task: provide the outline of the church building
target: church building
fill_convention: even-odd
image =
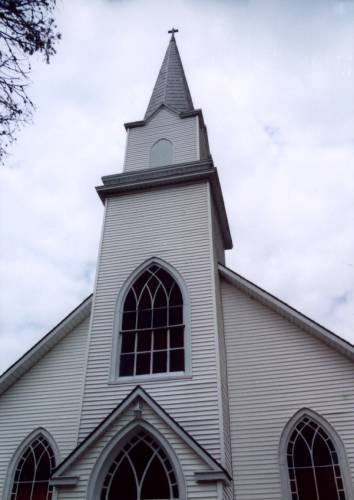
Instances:
[[[233,247],[218,174],[209,150],[207,130],[201,110],[194,107],[176,43],[174,29],[143,120],[126,123],[127,139],[123,173],[105,176],[96,190],[105,210],[93,293],[0,376],[0,499],[5,500],[354,500],[354,346],[225,266],[225,251]]]

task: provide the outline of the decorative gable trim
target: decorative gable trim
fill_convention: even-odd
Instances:
[[[136,404],[135,412],[138,412],[135,417],[140,419],[141,400],[147,405],[180,437],[188,447],[192,449],[196,454],[211,470],[206,472],[218,473],[217,477],[208,480],[218,481],[222,480],[228,483],[231,479],[229,473],[191,436],[140,386],[136,386],[136,388],[115,408],[68,456],[56,469],[53,474],[52,480],[60,478],[77,459],[99,438],[130,405]]]
[[[4,392],[23,375],[39,361],[43,356],[59,342],[70,332],[84,320],[88,317],[91,311],[92,294],[71,312],[57,325],[51,330],[1,375],[0,380],[0,395]]]
[[[176,111],[173,107],[165,104],[161,104],[149,117],[145,119],[132,122],[128,122],[124,124],[125,129],[127,130],[131,128],[141,127],[146,125],[161,109],[165,108],[172,112],[178,116],[182,119],[195,116],[199,117],[202,126],[205,127],[203,115],[202,110],[198,109],[190,111],[180,112]]]
[[[299,327],[314,336],[350,359],[354,362],[354,346],[350,343],[331,331],[322,326],[313,320],[304,315],[289,305],[246,279],[219,263],[219,271],[222,277],[228,282],[251,297],[257,300]]]

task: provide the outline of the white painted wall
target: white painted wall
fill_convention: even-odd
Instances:
[[[156,141],[163,138],[171,141],[173,145],[173,163],[175,164],[199,160],[199,142],[197,129],[198,125],[197,117],[180,118],[178,115],[166,108],[162,108],[143,126],[129,129],[127,140],[126,155],[124,165],[124,172],[136,171],[149,168],[150,166],[150,152],[151,148]]]
[[[61,458],[65,457],[77,444],[78,430],[82,393],[84,368],[86,356],[89,319],[87,318],[50,351],[32,368],[0,397],[0,498],[2,498],[4,484],[8,469],[9,462],[22,441],[38,427],[43,427],[52,435],[59,449]]]
[[[306,407],[323,416],[334,428],[344,443],[352,474],[354,469],[354,364],[322,342],[248,296],[227,282],[222,281],[222,293],[228,376],[235,495],[238,500],[282,500],[278,455],[280,436],[288,420],[300,409]]]
[[[164,187],[108,198],[107,203],[102,245],[98,263],[97,286],[94,299],[90,348],[80,431],[80,439],[85,437],[137,384],[141,384],[158,403],[167,411],[203,446],[219,461],[221,457],[220,428],[220,408],[217,366],[216,339],[217,326],[214,293],[214,256],[211,242],[210,190],[206,180],[190,184]],[[119,334],[113,330],[116,300],[122,286],[132,272],[146,260],[154,256],[163,259],[176,268],[186,282],[190,297],[191,319],[192,377],[184,379],[157,380],[136,378],[135,383],[126,383],[123,378],[116,384],[109,384],[112,348],[112,336]]]

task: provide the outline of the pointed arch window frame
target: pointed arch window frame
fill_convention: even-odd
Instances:
[[[4,486],[4,499],[11,500],[14,480],[17,466],[23,455],[32,443],[37,439],[42,436],[46,440],[50,446],[53,452],[56,466],[61,462],[61,458],[60,454],[59,449],[55,440],[51,434],[45,429],[43,427],[39,427],[34,430],[23,439],[16,449],[12,456],[8,466],[8,471],[5,479]],[[52,498],[54,500],[56,497],[54,488]]]
[[[107,474],[120,449],[122,449],[132,438],[138,432],[143,431],[150,435],[165,453],[173,467],[173,470],[176,477],[179,492],[179,496],[177,500],[187,500],[186,488],[186,484],[181,465],[175,451],[163,435],[149,423],[143,420],[131,422],[118,432],[118,434],[105,446],[96,462],[89,479],[87,491],[88,493],[87,500],[96,500],[100,497],[102,488]]]
[[[145,261],[132,272],[123,284],[119,292],[116,303],[113,325],[113,339],[112,346],[111,367],[109,381],[110,384],[119,384],[146,381],[183,378],[191,378],[192,374],[191,351],[190,305],[190,300],[187,286],[181,274],[169,263],[157,257],[152,257]],[[120,335],[122,325],[124,302],[131,287],[139,276],[152,265],[157,265],[169,273],[176,282],[180,289],[182,295],[183,305],[184,337],[184,370],[179,372],[167,372],[139,375],[119,376],[121,348]]]
[[[337,453],[339,466],[341,471],[345,495],[346,499],[354,498],[354,489],[351,478],[351,473],[344,444],[340,437],[332,425],[322,416],[316,412],[307,408],[303,408],[294,414],[286,424],[282,432],[279,445],[279,461],[282,497],[286,500],[292,500],[292,495],[290,482],[289,471],[287,456],[288,443],[291,436],[296,427],[301,420],[306,417],[318,424],[327,434],[331,440]]]
[[[175,154],[175,146],[173,141],[167,137],[165,136],[164,136],[157,139],[151,144],[149,152],[149,167],[152,168],[158,168],[166,166],[169,166],[174,164]],[[170,156],[169,161],[157,164],[154,164],[153,157],[154,159],[154,150],[158,144],[162,142],[162,141],[165,142],[169,143],[170,149]]]

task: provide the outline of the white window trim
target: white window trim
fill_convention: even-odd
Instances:
[[[54,454],[56,467],[58,466],[61,460],[60,455],[59,449],[54,439],[48,431],[41,427],[39,427],[33,431],[20,443],[12,457],[9,463],[8,472],[5,479],[4,488],[4,493],[3,498],[7,500],[11,500],[12,487],[16,469],[18,462],[22,456],[25,451],[32,442],[39,437],[42,436],[47,440],[52,449]],[[56,494],[54,490],[53,493],[52,500],[56,499]]]
[[[179,498],[175,500],[186,500],[186,486],[184,477],[180,463],[173,449],[166,439],[150,424],[142,419],[137,422],[132,422],[123,428],[106,446],[101,453],[90,475],[87,492],[87,500],[96,500],[100,497],[103,484],[109,469],[112,463],[119,451],[132,437],[137,432],[143,430],[152,436],[164,451],[168,457],[174,469],[179,491]]]
[[[346,500],[349,500],[354,497],[354,491],[351,479],[351,474],[343,442],[333,427],[328,423],[326,419],[312,410],[307,408],[303,408],[293,415],[284,428],[280,439],[279,450],[279,458],[280,474],[282,493],[282,498],[285,500],[292,500],[287,460],[287,447],[289,439],[298,422],[303,418],[307,416],[308,417],[321,426],[331,439],[335,447],[338,457],[339,465],[341,470]]]
[[[117,298],[113,324],[113,335],[111,365],[109,384],[136,383],[144,381],[149,381],[168,379],[190,378],[192,374],[191,361],[191,343],[190,320],[190,302],[188,290],[185,281],[177,270],[168,263],[157,257],[153,257],[144,262],[133,271],[122,286]],[[139,275],[143,273],[147,267],[155,264],[166,270],[174,278],[178,285],[182,294],[183,302],[184,342],[185,370],[178,372],[166,372],[147,375],[140,375],[121,377],[119,375],[120,353],[121,348],[120,341],[120,333],[122,325],[122,312],[126,296],[132,285]]]

